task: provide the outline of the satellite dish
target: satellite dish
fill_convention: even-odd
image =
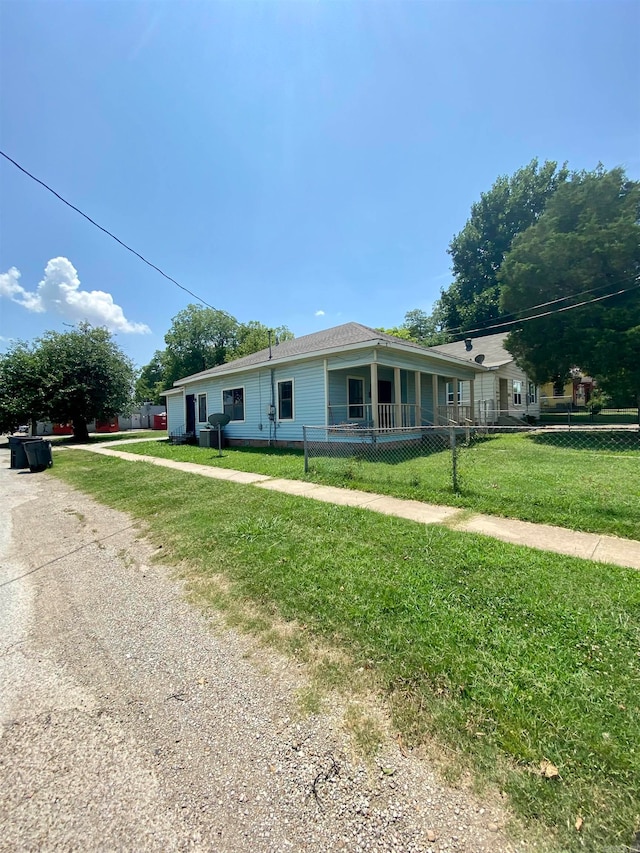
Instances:
[[[209,416],[208,419],[209,424],[213,427],[221,427],[225,426],[229,423],[230,419],[230,415],[223,413],[214,413]]]
[[[485,359],[485,355],[483,354],[478,354],[474,359],[476,363],[481,364],[483,363]]]

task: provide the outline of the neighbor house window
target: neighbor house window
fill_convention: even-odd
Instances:
[[[207,397],[206,393],[198,394],[198,421],[201,423],[205,423],[207,420]]]
[[[454,397],[453,382],[446,382],[447,405],[454,405]],[[457,385],[457,400],[458,404],[462,404],[462,382],[458,380]]]
[[[223,413],[229,415],[231,421],[244,421],[244,387],[232,389],[223,390],[222,394],[223,402]]]
[[[513,405],[522,405],[522,382],[517,380],[513,380]]]
[[[293,399],[293,380],[278,381],[278,416],[279,420],[291,420],[294,418]]]
[[[349,377],[347,381],[348,387],[348,417],[356,419],[364,419],[364,379],[356,377]]]
[[[528,386],[529,392],[528,397],[529,395],[529,404],[533,404],[537,403],[537,387],[535,383],[529,382]]]

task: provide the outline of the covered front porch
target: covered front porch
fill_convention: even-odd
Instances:
[[[327,426],[346,426],[377,429],[395,429],[428,426],[466,425],[471,423],[474,406],[472,373],[465,378],[386,364],[374,359],[370,364],[326,368],[327,412]],[[465,394],[468,403],[462,404],[461,384],[464,380],[469,382],[470,393]]]

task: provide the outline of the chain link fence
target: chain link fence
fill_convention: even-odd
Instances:
[[[529,426],[516,427],[488,426],[440,426],[397,429],[377,429],[342,426],[336,427],[304,426],[304,458],[305,472],[326,481],[408,493],[427,500],[446,498],[447,493],[527,489],[533,477],[548,483],[550,488],[568,488],[576,478],[593,482],[595,489],[604,481],[615,481],[616,476],[627,477],[630,473],[640,479],[640,427],[633,425],[580,427],[576,428]]]

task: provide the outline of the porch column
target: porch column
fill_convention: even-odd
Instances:
[[[421,426],[421,375],[419,371],[414,371],[415,395],[415,426]]]
[[[474,424],[475,422],[475,397],[474,393],[475,389],[475,377],[470,380],[470,418]]]
[[[401,386],[400,367],[394,367],[394,391],[395,413],[395,427],[401,427],[402,425]]]
[[[378,388],[378,365],[376,361],[373,361],[370,366],[371,378],[371,404],[373,428],[378,430],[379,426]]]
[[[457,425],[459,422],[458,391],[458,379],[453,377],[450,380],[453,390],[453,419]]]
[[[432,384],[433,406],[433,419],[434,425],[439,425],[438,398],[438,375],[433,373],[432,378]]]

